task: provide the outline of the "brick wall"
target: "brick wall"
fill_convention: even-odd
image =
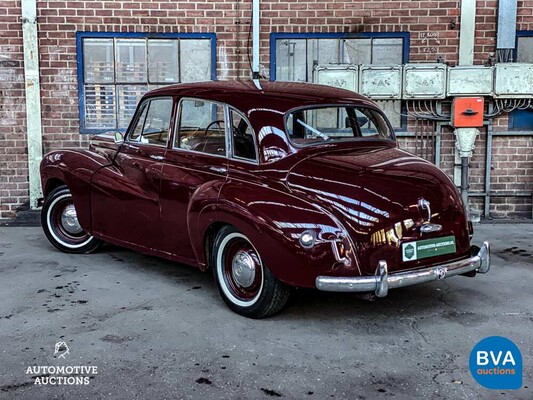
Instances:
[[[252,1],[175,0],[71,1],[43,1],[37,1],[41,76],[43,143],[45,152],[54,148],[86,146],[87,136],[79,135],[75,31],[144,32],[214,32],[217,36],[217,76],[221,79],[249,77],[248,43]],[[451,65],[457,64],[460,21],[460,1],[419,1],[319,0],[297,1],[262,0],[261,69],[264,76],[269,76],[269,33],[274,32],[411,32],[410,62],[435,62],[439,54]],[[20,1],[4,0],[0,9],[0,219],[13,217],[18,207],[27,201],[28,195],[21,21]],[[505,184],[505,190],[512,190],[513,185],[532,191],[533,176],[531,155],[532,139],[525,137],[496,139],[492,162],[494,172],[491,182],[495,191],[499,184]],[[495,1],[477,1],[475,64],[484,64],[495,51],[496,5]],[[496,217],[526,216],[531,214],[530,199],[508,197],[495,199],[492,209]],[[476,152],[472,160],[472,190],[483,191],[486,132],[478,138]],[[447,173],[452,174],[454,141],[452,131],[444,130],[442,140],[442,166]],[[533,1],[519,1],[518,30],[533,29]],[[507,117],[495,120],[495,129],[507,130]],[[413,148],[412,139],[402,139],[402,147]],[[482,209],[482,203],[473,199],[472,204]]]

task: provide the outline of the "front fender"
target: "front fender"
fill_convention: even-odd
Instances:
[[[52,181],[60,181],[67,185],[72,195],[73,202],[76,208],[77,216],[81,226],[87,232],[91,233],[90,202],[90,189],[91,179],[95,171],[108,163],[108,160],[97,154],[84,150],[60,150],[50,152],[44,156],[40,166],[41,180],[45,196],[49,194]]]
[[[216,218],[218,222],[233,225],[248,237],[261,256],[263,262],[279,280],[293,286],[314,287],[316,277],[322,274],[343,276],[360,276],[355,251],[351,255],[353,261],[348,265],[339,262],[335,257],[332,246],[336,238],[346,236],[346,230],[333,216],[319,207],[289,193],[263,186],[229,180],[221,189],[216,207],[217,211]],[[314,231],[318,237],[313,248],[304,248],[299,242],[300,234],[308,230]]]

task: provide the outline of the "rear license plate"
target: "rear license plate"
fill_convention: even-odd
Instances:
[[[402,261],[413,261],[427,258],[441,255],[455,253],[456,249],[455,236],[447,236],[445,237],[409,242],[402,244]]]

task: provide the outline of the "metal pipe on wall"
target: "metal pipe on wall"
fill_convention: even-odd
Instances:
[[[461,0],[461,15],[459,51],[459,65],[473,65],[474,57],[475,30],[476,8],[476,0]]]
[[[35,209],[38,207],[37,202],[38,198],[42,196],[42,192],[39,171],[39,167],[42,157],[42,135],[41,116],[40,93],[39,64],[36,6],[36,0],[22,0],[22,21],[23,39],[26,109],[27,133],[28,161],[29,188],[30,196],[30,208]]]
[[[252,79],[260,79],[260,62],[259,58],[260,54],[260,0],[252,0]]]

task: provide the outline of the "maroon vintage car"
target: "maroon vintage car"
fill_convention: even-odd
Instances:
[[[250,82],[211,82],[175,85],[151,91],[143,97],[125,135],[119,133],[95,136],[88,150],[62,150],[49,153],[42,162],[41,171],[45,197],[41,223],[50,242],[62,251],[82,254],[96,250],[103,241],[213,271],[222,299],[237,313],[257,319],[280,311],[289,299],[290,287],[314,287],[326,291],[367,292],[383,297],[389,289],[459,275],[473,276],[490,270],[489,243],[480,248],[470,245],[472,230],[458,192],[449,178],[431,163],[399,149],[389,122],[374,102],[351,92],[319,85],[263,82],[259,88]]]

